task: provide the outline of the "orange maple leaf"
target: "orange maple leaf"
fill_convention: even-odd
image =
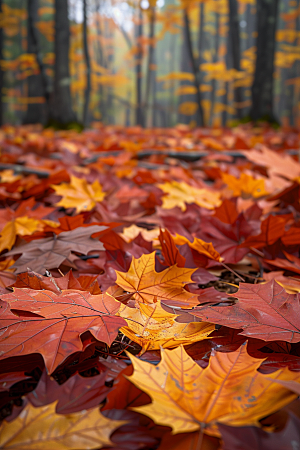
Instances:
[[[152,403],[133,409],[139,412],[145,414],[159,424],[172,427],[173,433],[190,432],[204,428],[206,433],[215,436],[220,436],[216,423],[221,423],[233,426],[253,425],[260,426],[259,419],[278,410],[295,399],[298,395],[279,385],[276,380],[300,380],[300,373],[292,372],[286,368],[269,374],[262,374],[257,371],[263,360],[251,357],[247,352],[246,346],[242,345],[239,349],[233,352],[213,352],[208,367],[203,369],[187,354],[182,345],[174,350],[162,350],[162,359],[158,366],[154,366],[133,356],[129,355],[134,367],[134,374],[128,379],[145,392],[152,398]]]
[[[128,273],[116,271],[117,277],[116,284],[122,287],[125,291],[134,293],[134,297],[138,302],[147,303],[155,303],[159,300],[165,301],[169,304],[185,307],[194,306],[199,303],[196,295],[192,294],[183,288],[188,283],[192,283],[191,276],[196,269],[181,268],[174,265],[158,273],[155,270],[155,252],[148,254],[144,254],[141,258],[137,259],[133,257]]]

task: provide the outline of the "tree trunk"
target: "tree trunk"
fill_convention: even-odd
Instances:
[[[192,42],[188,13],[187,9],[184,9],[184,29],[187,46],[187,49],[189,56],[194,76],[194,85],[196,89],[196,101],[198,105],[197,116],[197,126],[204,126],[204,119],[202,106],[201,102],[200,83],[200,75],[195,58],[193,53]]]
[[[44,65],[42,61],[42,56],[39,44],[39,40],[37,30],[35,25],[38,20],[38,10],[39,4],[38,0],[27,0],[28,20],[27,53],[31,54],[35,54],[39,69],[39,73],[37,74],[30,75],[27,80],[28,84],[28,98],[41,97],[45,97],[45,103],[28,103],[27,111],[23,120],[23,124],[36,123],[43,123],[45,124],[48,118],[49,96],[49,90],[47,77]]]
[[[143,34],[142,11],[139,6],[139,22],[136,26],[136,43],[137,47],[135,68],[136,74],[136,124],[142,126],[144,125],[142,106],[142,51],[141,38]]]
[[[229,0],[229,36],[228,43],[231,50],[231,55],[232,67],[239,72],[240,68],[240,34],[239,30],[240,26],[239,24],[240,20],[239,20],[237,0]],[[241,110],[238,105],[242,102],[242,91],[240,87],[236,87],[234,91],[234,99],[237,107],[236,109],[238,118],[241,118]]]
[[[147,113],[145,118],[147,121],[147,117],[151,117],[150,100],[150,94],[152,88],[152,93],[154,93],[153,84],[156,72],[153,67],[154,63],[154,57],[155,47],[154,43],[155,29],[155,7],[150,7],[149,15],[150,15],[149,43],[149,51],[147,67],[146,81],[145,106]],[[152,102],[155,103],[155,101]]]
[[[212,84],[211,107],[209,121],[209,126],[212,126],[213,124],[215,100],[216,98],[217,80],[213,77]],[[215,53],[213,62],[216,63],[218,60],[219,45],[220,35],[219,31],[220,19],[220,14],[216,12],[216,28],[215,49]]]
[[[0,64],[0,126],[4,125],[3,124],[3,110],[2,91],[4,78],[3,75],[3,71]],[[4,59],[3,58],[2,50],[3,48],[3,30],[1,26],[0,28],[0,60]],[[0,13],[2,13],[2,0],[0,0]]]
[[[255,121],[261,119],[275,121],[273,110],[273,82],[274,64],[275,42],[275,37],[277,21],[279,0],[257,0],[257,54],[254,79],[252,87],[252,105],[250,113],[251,119]]]
[[[69,69],[69,44],[70,36],[69,29],[68,6],[68,0],[55,0],[55,42],[54,46],[55,50],[55,64],[54,87],[51,97],[50,122],[59,125],[66,125],[77,120],[76,116],[72,108],[70,86],[71,81]]]
[[[91,86],[91,68],[89,51],[88,47],[87,30],[87,1],[83,0],[83,41],[84,55],[86,67],[86,86],[84,103],[83,122],[84,126],[87,127],[89,119],[88,115]]]

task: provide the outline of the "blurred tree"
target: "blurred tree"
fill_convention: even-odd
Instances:
[[[3,14],[2,7],[2,0],[0,0],[0,127],[3,123],[3,103],[2,99],[3,79],[3,72],[1,62],[3,58],[3,27],[1,26],[2,14]]]
[[[138,4],[138,14],[137,23],[135,26],[136,51],[135,62],[136,84],[136,124],[142,126],[143,126],[144,122],[143,112],[142,105],[142,67],[143,51],[142,47],[143,27],[143,23],[142,10],[140,4]]]
[[[238,11],[238,7],[237,0],[228,0],[229,8],[229,32],[228,47],[227,52],[231,57],[232,64],[231,65],[236,71],[240,71],[240,21]],[[237,104],[241,104],[242,100],[242,92],[241,87],[236,87],[234,91],[234,99]],[[241,115],[241,111],[240,108],[237,108],[237,115],[240,119]]]
[[[149,22],[149,33],[148,37],[149,41],[148,46],[148,58],[146,76],[146,82],[145,105],[145,109],[147,112],[145,119],[147,120],[148,117],[151,117],[150,100],[150,95],[152,90],[152,104],[155,108],[155,77],[156,73],[154,61],[155,55],[155,29],[156,9],[155,11],[156,4],[156,0],[150,0],[148,12]],[[152,117],[153,120],[153,114]]]
[[[46,123],[48,118],[50,94],[50,88],[48,85],[47,77],[45,72],[45,68],[42,59],[42,54],[39,42],[38,31],[36,25],[38,21],[38,14],[39,0],[27,0],[27,9],[28,13],[27,26],[28,31],[27,38],[27,51],[29,55],[34,55],[38,65],[38,71],[34,70],[32,74],[28,76],[27,80],[28,82],[28,101],[27,110],[23,119],[23,124],[36,123]],[[44,96],[45,103],[40,102]]]
[[[55,0],[55,41],[54,45],[55,51],[54,78],[54,88],[50,100],[50,108],[49,123],[60,125],[65,125],[77,121],[76,115],[73,110],[70,89],[71,79],[69,69],[69,42],[70,36],[69,27],[68,4],[68,0]]]
[[[194,77],[194,81],[196,100],[198,106],[196,114],[197,119],[197,126],[204,126],[204,119],[201,101],[200,84],[200,75],[196,59],[194,55],[192,41],[190,25],[188,12],[188,8],[186,6],[183,10],[184,28],[184,40],[186,43],[186,47],[192,70]]]
[[[83,0],[83,45],[84,53],[86,68],[86,84],[84,104],[83,121],[84,127],[88,126],[88,122],[89,118],[88,116],[89,110],[89,104],[91,88],[91,67],[89,51],[88,45],[87,26],[87,0]]]
[[[257,37],[256,41],[257,53],[256,59],[254,79],[252,87],[252,106],[250,112],[251,119],[256,121],[261,119],[275,121],[273,109],[273,92],[274,58],[276,41],[275,37],[277,25],[278,11],[279,0],[257,0]]]

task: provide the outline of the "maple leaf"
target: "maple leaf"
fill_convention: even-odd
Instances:
[[[252,149],[249,153],[248,151],[243,152],[246,158],[254,163],[262,166],[266,166],[269,170],[270,174],[275,174],[291,180],[295,179],[300,177],[300,164],[296,161],[289,155],[281,155],[276,152],[269,149],[265,146],[261,146],[259,150]]]
[[[128,273],[116,271],[117,277],[116,283],[126,291],[134,293],[133,297],[139,302],[148,303],[154,303],[161,299],[169,304],[186,307],[195,306],[198,302],[197,297],[184,289],[184,285],[192,282],[191,277],[195,269],[180,268],[175,265],[168,268],[158,273],[155,270],[155,252],[148,254],[144,254],[138,260],[133,257]]]
[[[203,188],[202,189],[191,186],[184,182],[171,181],[163,184],[156,185],[167,195],[162,198],[163,202],[162,208],[166,209],[170,209],[176,207],[176,206],[180,207],[182,211],[186,211],[186,203],[190,204],[194,203],[198,205],[207,209],[213,209],[221,204],[220,196],[220,192],[214,192],[207,189]]]
[[[90,292],[92,294],[100,294],[101,292],[97,280],[97,276],[81,276],[76,279],[73,274],[71,269],[67,274],[59,278],[55,278],[51,276],[43,276],[33,271],[29,271],[25,273],[19,273],[15,282],[11,287],[28,288],[38,290],[49,290],[58,294],[62,293],[62,290],[71,289],[81,290]]]
[[[59,186],[55,185],[50,185],[55,190],[56,194],[61,195],[63,198],[55,206],[62,206],[65,208],[76,208],[77,213],[84,211],[90,211],[95,207],[97,202],[101,202],[104,198],[106,194],[102,191],[102,187],[98,181],[94,181],[90,186],[85,179],[78,178],[72,175],[71,176],[71,183],[63,183]]]
[[[111,433],[126,422],[108,419],[99,413],[98,408],[66,415],[55,414],[55,403],[45,406],[36,408],[28,404],[16,419],[12,422],[4,422],[0,430],[0,445],[2,449],[13,450],[17,449],[22,450],[34,449],[39,450],[43,450],[52,448],[57,450],[74,449],[74,450],[95,449],[112,444],[109,438]]]
[[[215,209],[214,216],[214,217],[218,218],[221,222],[229,224],[234,224],[234,223],[238,217],[239,214],[236,208],[236,206],[231,200],[225,199],[224,199],[221,205]]]
[[[186,259],[179,253],[179,251],[176,246],[173,238],[169,231],[164,229],[160,229],[159,241],[160,241],[162,249],[162,254],[164,258],[166,265],[171,266],[177,264],[178,267],[184,267]]]
[[[290,411],[288,418],[288,421],[283,429],[275,430],[275,432],[271,433],[255,427],[231,427],[221,424],[219,427],[221,432],[223,445],[223,450],[284,450],[294,450],[300,439],[300,419]]]
[[[139,344],[142,348],[142,353],[148,350],[159,350],[160,347],[167,348],[177,347],[181,344],[187,344],[205,339],[216,327],[212,324],[203,322],[179,323],[174,320],[179,316],[166,312],[161,306],[160,301],[153,305],[149,305],[140,303],[138,308],[132,308],[122,305],[119,310],[118,315],[126,320],[128,327],[123,327],[119,330],[133,341]]]
[[[272,245],[285,234],[285,229],[286,219],[282,217],[278,216],[269,215],[261,224],[261,234],[253,236],[249,236],[239,247],[250,247],[259,248],[263,247],[267,245]]]
[[[46,366],[49,373],[53,372],[57,366],[63,362],[66,357],[77,351],[81,351],[83,347],[80,335],[89,330],[96,339],[105,342],[110,345],[116,337],[119,328],[127,324],[121,317],[115,317],[120,305],[110,294],[92,295],[87,292],[72,290],[65,290],[60,296],[50,291],[37,291],[29,289],[21,289],[15,288],[14,292],[2,296],[1,323],[1,351],[0,360],[8,357],[33,353],[41,353],[45,361]],[[11,306],[11,312],[7,306]]]
[[[133,356],[129,355],[134,367],[134,374],[127,378],[151,397],[153,403],[132,409],[146,415],[159,424],[172,427],[174,433],[195,431],[205,426],[204,431],[208,434],[215,436],[220,436],[217,426],[217,422],[233,426],[251,425],[260,426],[259,419],[276,411],[292,401],[298,396],[274,381],[279,380],[300,380],[300,373],[292,372],[286,368],[267,375],[257,372],[262,360],[251,357],[247,352],[246,346],[242,345],[237,351],[226,353],[212,351],[208,367],[203,369],[190,358],[182,346],[174,350],[162,350],[162,359],[158,366],[154,366]]]
[[[273,280],[265,284],[241,284],[238,291],[234,294],[230,294],[229,297],[237,297],[239,301],[234,305],[221,307],[210,305],[193,309],[193,315],[207,321],[238,329],[243,329],[241,335],[252,337],[266,341],[282,340],[288,342],[295,343],[300,341],[300,315],[299,294],[288,294],[280,284]]]
[[[256,179],[252,176],[242,172],[239,179],[234,176],[226,173],[222,173],[222,179],[231,191],[233,196],[241,196],[244,198],[251,196],[255,198],[267,195],[269,193],[265,189],[265,180],[261,178]]]
[[[199,238],[194,238],[193,242],[190,242],[186,237],[176,234],[176,237],[172,237],[176,245],[181,245],[188,244],[190,248],[191,248],[201,254],[202,254],[208,258],[219,262],[224,260],[223,259],[213,246],[212,243],[208,243]]]
[[[33,406],[37,407],[52,403],[56,400],[56,412],[60,414],[69,414],[80,411],[84,409],[89,409],[97,406],[104,400],[111,389],[105,385],[105,383],[107,376],[107,371],[102,372],[101,374],[91,377],[83,377],[77,374],[69,378],[67,381],[60,385],[48,375],[44,371],[36,389],[28,395],[25,398],[30,401]]]
[[[103,226],[94,225],[89,227],[80,227],[70,231],[63,232],[52,237],[41,239],[27,243],[22,243],[6,254],[11,255],[23,254],[12,267],[16,269],[16,273],[25,272],[29,266],[33,270],[40,273],[45,272],[46,269],[57,268],[64,262],[74,268],[73,260],[78,257],[71,252],[77,252],[86,255],[89,251],[104,250],[103,244],[90,236],[107,228]]]
[[[5,249],[10,250],[14,244],[18,235],[20,236],[31,235],[36,231],[41,231],[44,227],[43,223],[39,220],[31,218],[25,216],[23,217],[18,217],[11,221],[7,223],[4,227],[1,232],[0,239],[0,253]]]

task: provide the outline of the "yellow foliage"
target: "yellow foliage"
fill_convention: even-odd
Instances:
[[[258,420],[280,409],[295,399],[297,395],[280,385],[276,380],[291,380],[300,381],[300,375],[285,368],[269,374],[258,373],[258,369],[263,360],[251,357],[247,352],[247,346],[243,345],[234,352],[212,352],[208,367],[203,369],[188,355],[182,346],[174,350],[163,350],[161,362],[156,367],[129,354],[133,364],[134,372],[128,379],[150,396],[153,401],[149,404],[134,408],[138,412],[147,415],[158,424],[172,427],[173,434],[190,432],[198,430],[202,427],[205,432],[211,435],[220,436],[216,423],[221,423],[233,426],[261,426]]]
[[[178,111],[182,114],[187,115],[191,115],[195,114],[198,109],[198,104],[195,102],[184,102],[179,105]]]
[[[190,204],[194,203],[207,209],[213,209],[221,204],[220,196],[220,192],[214,192],[207,189],[201,188],[196,188],[184,182],[171,181],[173,182],[167,182],[163,184],[156,185],[167,195],[162,198],[163,202],[162,208],[166,209],[170,209],[177,206],[181,208],[182,212],[186,210],[186,203]]]
[[[180,86],[175,92],[174,94],[179,96],[181,95],[185,95],[194,94],[198,91],[197,90],[195,86]]]
[[[50,186],[55,190],[56,194],[64,197],[55,206],[62,206],[65,208],[76,208],[76,212],[78,213],[82,211],[90,211],[95,207],[97,202],[101,202],[105,196],[105,194],[102,190],[100,183],[96,180],[90,186],[85,179],[81,179],[71,175],[71,183],[63,183],[59,186],[55,185]]]
[[[140,303],[138,308],[130,308],[122,304],[117,315],[125,319],[127,323],[127,327],[123,327],[119,330],[133,341],[139,344],[142,348],[142,353],[149,350],[158,350],[161,348],[172,348],[206,339],[209,334],[214,331],[215,325],[210,323],[202,322],[179,323],[174,320],[179,316],[166,312],[162,307],[160,301],[151,305]]]

